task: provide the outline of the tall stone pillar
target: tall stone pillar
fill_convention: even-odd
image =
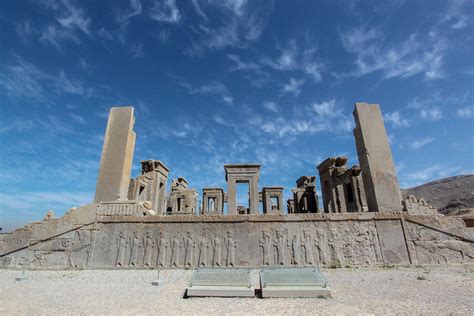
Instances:
[[[112,107],[110,112],[105,135],[95,196],[94,201],[96,203],[103,201],[126,200],[129,186],[136,135],[133,130],[134,122],[134,111],[133,107]]]
[[[236,198],[237,194],[236,189],[236,183],[235,179],[231,178],[227,180],[227,196],[228,194],[227,211],[228,215],[234,215],[238,214],[237,211],[237,203]]]
[[[402,210],[402,197],[386,132],[379,104],[355,103],[354,115],[356,126],[354,133],[357,151],[363,179],[369,211],[379,211]]]

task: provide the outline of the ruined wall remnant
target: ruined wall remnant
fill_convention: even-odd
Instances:
[[[386,132],[380,108],[378,104],[356,103],[353,115],[354,115],[356,126],[354,133],[359,161],[362,170],[362,174],[368,205],[369,211],[379,211],[402,210],[402,197]]]
[[[196,189],[190,189],[188,182],[185,178],[181,177],[172,180],[171,193],[169,198],[167,208],[165,213],[169,215],[190,214],[196,214],[197,206],[197,197],[198,195]]]
[[[292,189],[293,195],[293,201],[288,203],[289,206],[288,213],[318,213],[318,199],[316,189],[315,176],[301,176],[296,182],[297,187]]]
[[[161,161],[157,160],[141,160],[142,174],[135,179],[130,179],[130,184],[128,198],[129,200],[144,201],[151,201],[153,210],[159,214],[163,213],[165,209],[165,202],[166,186],[169,170]]]
[[[135,119],[133,107],[112,107],[110,112],[105,135],[95,196],[94,202],[121,200],[126,200],[127,198],[134,151],[136,135],[133,129]]]
[[[324,209],[326,213],[364,212],[368,211],[367,204],[360,167],[357,164],[350,168],[346,167],[347,157],[342,156],[340,157],[330,157],[317,166],[319,172]]]
[[[407,195],[409,196],[402,201],[403,205],[403,210],[406,211],[410,214],[417,215],[435,215],[439,214],[437,208],[432,205],[428,204],[423,198],[418,198],[413,195]]]
[[[414,265],[427,264],[474,263],[474,241],[463,233],[463,225],[458,219],[430,216],[415,216],[402,211],[328,214],[294,214],[290,216],[252,215],[211,216],[185,215],[168,216],[164,215],[146,216],[138,202],[116,201],[92,206],[92,211],[98,207],[102,210],[91,222],[81,224],[77,223],[78,213],[89,210],[82,208],[72,211],[62,218],[43,221],[0,236],[0,268],[61,269],[111,269],[217,267],[306,266],[372,266],[388,264]]]

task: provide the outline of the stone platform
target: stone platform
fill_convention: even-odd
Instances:
[[[210,269],[198,269],[193,273],[191,282],[187,290],[186,295],[190,297],[197,296],[207,297],[211,296],[218,297],[251,297],[255,296],[255,291],[251,281],[251,273],[250,269],[208,268]]]
[[[268,267],[263,269],[260,273],[261,293],[263,298],[268,297],[328,297],[332,294],[327,280],[326,279],[317,267],[293,268]]]

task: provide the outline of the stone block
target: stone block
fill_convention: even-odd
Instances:
[[[326,279],[318,269],[313,267],[301,268],[294,268],[264,267],[260,273],[261,291],[262,297],[326,297],[330,296],[331,292],[328,282]]]
[[[251,282],[250,269],[235,269],[214,268],[210,269],[199,269],[194,271],[190,285],[187,290],[187,296],[206,296],[229,297],[251,297],[255,296],[255,290]]]

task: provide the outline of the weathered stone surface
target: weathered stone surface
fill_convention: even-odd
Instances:
[[[193,189],[188,189],[189,185],[186,179],[181,177],[172,181],[171,194],[168,200],[167,205],[166,214],[171,215],[181,215],[188,214],[188,215],[197,213],[197,191]]]
[[[169,170],[161,161],[157,160],[141,160],[142,170],[142,174],[135,179],[130,180],[128,199],[140,201],[146,201],[151,203],[151,207],[147,209],[152,209],[159,214],[163,214],[165,210],[166,183],[168,178]]]
[[[293,194],[293,198],[289,205],[288,213],[318,213],[318,199],[316,189],[315,176],[301,176],[296,182],[297,187],[292,190]]]
[[[224,207],[224,192],[222,188],[203,188],[203,196],[201,214],[208,215],[222,215]]]
[[[354,131],[356,146],[364,184],[369,211],[379,211],[402,210],[402,197],[385,128],[379,105],[375,104],[356,103],[354,113],[356,124]]]
[[[228,214],[238,214],[236,196],[237,198],[236,183],[248,183],[249,187],[249,214],[258,214],[259,210],[258,206],[259,202],[259,192],[258,188],[260,164],[228,164],[223,166],[226,174],[227,188],[227,192]]]
[[[360,168],[357,164],[348,169],[346,166],[347,157],[330,157],[317,166],[319,172],[324,208],[325,212],[330,213],[360,212],[364,212],[368,211],[367,202]]]
[[[409,215],[405,212],[325,214],[257,215],[236,215],[230,216],[208,215],[143,216],[139,210],[131,215],[123,215],[122,205],[113,211],[107,211],[105,215],[98,216],[95,222],[88,225],[75,225],[73,219],[69,230],[62,230],[53,220],[43,222],[51,228],[45,230],[40,224],[30,226],[24,231],[20,230],[2,236],[1,240],[7,248],[0,257],[0,267],[21,267],[21,263],[26,261],[29,268],[166,268],[209,267],[312,266],[364,266],[388,264],[412,264],[457,262],[474,263],[474,242],[462,233],[462,221],[441,217]],[[129,204],[129,208],[135,210],[134,204]]]
[[[183,177],[172,180],[171,194],[164,198],[168,169],[158,160],[142,160],[142,175],[129,182],[131,162],[135,137],[133,130],[133,108],[112,108],[106,134],[96,195],[97,203],[70,209],[62,218],[54,218],[51,214],[42,221],[32,223],[7,234],[0,234],[0,267],[57,268],[176,268],[207,267],[221,268],[275,266],[285,267],[330,266],[365,266],[387,264],[419,264],[474,263],[473,241],[466,232],[464,223],[460,220],[437,215],[423,200],[412,197],[404,201],[405,211],[401,211],[401,196],[380,112],[378,105],[356,104],[355,115],[357,126],[354,132],[362,171],[356,166],[349,169],[345,166],[347,157],[330,158],[318,166],[322,180],[329,179],[333,182],[327,187],[323,184],[323,200],[327,213],[318,213],[315,176],[302,176],[297,181],[293,199],[287,200],[288,214],[282,212],[282,187],[264,187],[260,193],[258,187],[260,164],[241,164],[225,165],[227,192],[219,188],[208,188],[203,191],[204,202],[201,214],[197,214],[197,194]],[[249,208],[236,204],[236,183],[249,183]],[[264,214],[259,214],[259,202],[264,203]],[[224,203],[228,203],[228,215],[223,215]],[[362,172],[363,184],[359,181]],[[367,203],[363,194],[365,188]],[[367,206],[372,212],[365,212]]]
[[[408,212],[409,214],[418,215],[436,215],[438,214],[438,210],[433,206],[429,204],[422,198],[418,198],[412,195],[407,195],[409,196],[402,201],[403,206],[403,210]]]
[[[127,199],[136,136],[133,127],[135,119],[133,107],[113,107],[110,111],[104,142],[94,202],[121,200]]]
[[[263,210],[263,214],[283,214],[283,187],[262,187]]]

